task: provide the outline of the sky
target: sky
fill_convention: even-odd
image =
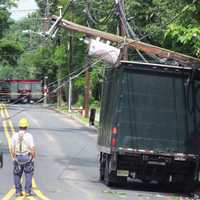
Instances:
[[[11,11],[12,15],[10,16],[15,20],[19,20],[26,16],[30,13],[35,11],[38,7],[35,1],[36,0],[19,0],[18,3],[18,7],[16,8],[12,8]]]

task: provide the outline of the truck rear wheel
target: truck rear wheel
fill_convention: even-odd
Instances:
[[[99,175],[100,173],[99,177],[100,181],[104,181],[104,179],[105,175],[104,177],[105,171],[105,164],[101,162],[100,163],[100,164]]]
[[[107,158],[105,165],[104,180],[105,184],[108,186],[112,186],[113,184],[112,179],[113,177],[111,176],[113,176],[111,171],[111,174],[109,168],[110,162]]]
[[[127,177],[118,177],[115,171],[111,171],[110,173],[110,161],[111,160],[107,159],[105,164],[104,177],[104,183],[108,186],[113,186],[119,184],[126,184],[127,182]]]

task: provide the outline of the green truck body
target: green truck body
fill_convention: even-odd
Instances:
[[[198,182],[199,168],[200,138],[200,73],[198,69],[193,69],[189,67],[184,67],[133,62],[124,62],[118,67],[107,70],[104,81],[98,138],[98,144],[100,152],[100,177],[108,184],[116,182],[124,182],[130,177],[140,179],[145,182],[149,182],[154,180],[160,182],[182,182],[187,181],[192,184]]]

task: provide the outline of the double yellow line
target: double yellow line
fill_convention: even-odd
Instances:
[[[5,135],[7,139],[9,151],[11,156],[11,140],[12,136],[15,132],[15,130],[11,120],[10,121],[10,116],[7,109],[5,104],[0,104],[1,118],[2,116],[3,122],[3,126]],[[37,197],[42,200],[49,200],[40,190],[37,185],[34,176],[32,180],[33,191]],[[15,190],[14,185],[5,195],[2,199],[3,200],[10,200],[15,194]],[[17,197],[16,200],[21,200],[25,198],[23,195],[22,197]],[[26,198],[32,200],[37,200],[32,196]]]

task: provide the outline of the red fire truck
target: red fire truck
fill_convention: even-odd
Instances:
[[[27,102],[36,101],[40,100],[43,96],[42,81],[40,80],[0,80],[0,100],[4,100],[10,102],[17,102],[15,103],[22,102]]]
[[[37,101],[42,98],[43,94],[42,93],[42,82],[39,80],[9,80],[10,96],[10,101],[23,102]]]

